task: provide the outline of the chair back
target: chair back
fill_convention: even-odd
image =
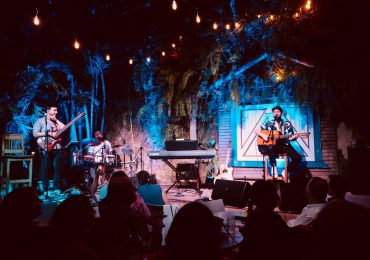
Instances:
[[[4,134],[2,140],[2,155],[19,155],[23,156],[24,154],[24,142],[23,135],[21,134]]]
[[[200,202],[204,205],[209,208],[212,213],[215,214],[222,212],[225,212],[225,208],[224,203],[222,199],[215,199],[217,200],[202,201]]]

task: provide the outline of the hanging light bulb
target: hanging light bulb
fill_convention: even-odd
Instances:
[[[259,14],[258,13],[257,18],[261,18],[261,15]]]
[[[166,54],[163,50],[161,54],[163,55],[161,56],[163,56],[167,55]]]
[[[177,44],[173,43],[170,45],[174,48],[177,46],[175,45]]]
[[[149,57],[147,57],[146,60],[149,64],[151,60],[151,58]]]
[[[133,59],[130,58],[129,60],[129,64],[132,65],[133,63]]]
[[[240,27],[240,23],[239,22],[235,22],[235,28],[239,28]]]
[[[196,22],[199,24],[201,21],[199,14],[197,9]]]
[[[229,30],[230,29],[230,25],[228,24],[225,25],[226,30]]]
[[[77,39],[78,38],[76,38],[73,45],[75,49],[79,50],[78,49],[80,48],[80,44]]]
[[[40,19],[38,17],[38,10],[36,7],[36,14],[33,20],[34,25],[38,26],[39,24],[40,26]]]
[[[106,61],[110,61],[111,58],[109,54],[108,55],[107,53],[105,57]]]
[[[218,25],[215,21],[213,24],[213,29],[216,30],[217,30],[218,26]]]
[[[269,18],[271,19],[269,20],[274,20],[274,16],[272,15],[271,14]]]
[[[297,11],[293,16],[293,18],[298,18],[299,17],[299,13]]]
[[[308,0],[305,6],[306,10],[307,10],[311,9],[311,2],[312,1]]]
[[[177,10],[177,4],[175,0],[173,0],[172,4],[172,8],[173,10]]]

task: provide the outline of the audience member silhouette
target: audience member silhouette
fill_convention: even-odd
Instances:
[[[348,181],[345,177],[340,175],[332,174],[333,175],[329,175],[328,190],[328,194],[330,197],[329,202],[330,200],[339,199],[344,199],[345,197],[345,195],[349,189],[348,185]]]
[[[95,214],[88,197],[81,195],[75,195],[68,198],[61,203],[55,210],[50,222],[50,228],[56,239],[60,240],[61,244],[78,242],[85,241],[86,236],[93,227],[95,222]]]
[[[140,171],[137,173],[137,177],[139,184],[138,188],[137,186],[138,192],[142,197],[146,203],[154,205],[160,205],[169,204],[169,201],[166,194],[162,189],[160,185],[150,183],[150,174],[146,171]]]
[[[6,195],[0,207],[0,228],[1,232],[0,251],[3,259],[45,259],[45,255],[44,252],[48,250],[47,235],[46,229],[38,227],[36,222],[34,222],[36,217],[42,213],[42,203],[37,194],[35,189],[29,187],[16,189]]]
[[[370,209],[344,200],[333,200],[319,213],[313,225],[314,259],[322,260],[331,259],[366,259],[368,254],[370,227]]]
[[[319,212],[325,207],[328,189],[327,181],[319,177],[313,177],[308,183],[306,189],[306,195],[308,199],[308,206],[304,207],[300,215],[296,216],[298,217],[289,221],[287,226],[292,227],[300,225],[308,225],[312,223],[316,218]]]
[[[251,194],[249,206],[248,216],[246,221],[245,230],[242,231],[244,239],[240,247],[240,259],[292,259],[292,254],[286,250],[286,245],[291,244],[291,234],[289,228],[280,216],[280,215],[274,212],[278,202],[278,198],[277,189],[275,185],[272,181],[258,180],[251,186]]]
[[[221,227],[219,223],[206,206],[196,202],[192,202],[183,206],[176,215],[169,230],[166,240],[166,246],[165,251],[166,259],[187,260],[219,259],[220,255],[220,251]]]

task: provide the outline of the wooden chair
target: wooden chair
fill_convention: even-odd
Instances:
[[[272,180],[270,179],[277,180],[281,180],[285,182],[285,183],[289,182],[289,174],[287,169],[288,167],[288,158],[287,154],[279,154],[277,160],[282,159],[283,159],[284,163],[284,170],[282,175],[274,176],[274,172],[272,171],[276,171],[276,168],[274,169],[271,167],[269,167],[269,162],[269,157],[266,155],[263,156],[264,164],[264,179],[267,180]],[[271,170],[271,174],[270,176],[269,169],[270,168]]]
[[[33,155],[24,155],[24,140],[22,134],[5,134],[2,139],[2,151],[0,159],[0,177],[5,180],[6,188],[6,194],[9,190],[9,184],[22,183],[26,183],[30,186],[32,186],[32,177],[33,159]],[[12,162],[29,162],[28,169],[28,174],[27,178],[17,179],[11,179],[11,174],[10,167]],[[5,177],[4,174],[4,165],[5,167]]]

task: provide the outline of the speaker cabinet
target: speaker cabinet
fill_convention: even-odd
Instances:
[[[370,195],[370,183],[369,162],[366,160],[370,160],[370,147],[361,147],[357,148],[350,148],[348,151],[348,165],[350,185],[350,189],[351,193],[359,195]]]
[[[213,200],[222,199],[225,205],[227,205],[242,208],[247,206],[250,194],[250,190],[251,186],[248,182],[217,179],[215,183],[211,197]]]

